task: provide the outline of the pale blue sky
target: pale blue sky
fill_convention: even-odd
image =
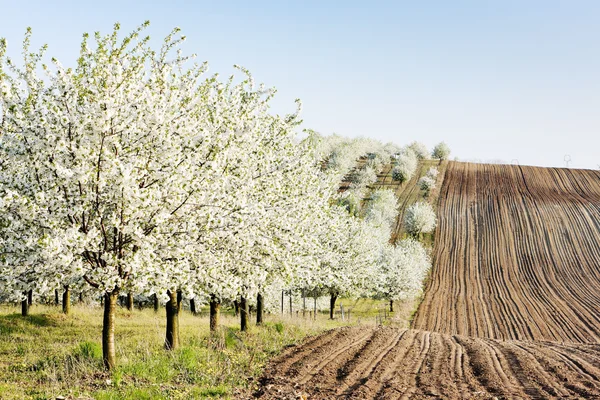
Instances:
[[[82,32],[109,31],[117,20],[127,32],[148,18],[151,22],[150,35],[158,40],[178,25],[189,38],[183,49],[210,63],[211,71],[229,75],[235,62],[251,69],[257,80],[279,89],[274,111],[285,113],[293,110],[295,97],[303,100],[305,126],[326,134],[334,132],[348,136],[368,136],[402,145],[416,139],[431,146],[444,139],[460,159],[516,159],[522,164],[563,166],[565,153],[572,157],[571,167],[600,168],[600,1],[563,0],[381,1],[250,1],[242,2],[194,1],[0,1],[0,35],[7,38],[13,54],[18,53],[26,26],[33,27],[35,44],[49,43],[49,56],[56,56],[67,66],[76,59]]]

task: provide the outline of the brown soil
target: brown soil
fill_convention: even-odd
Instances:
[[[287,350],[271,363],[261,381],[261,390],[254,396],[265,399],[429,399],[600,398],[600,171],[475,164],[449,163],[440,193],[434,256],[435,264],[424,298],[410,330],[390,327],[350,327],[330,331]]]
[[[507,341],[441,334],[433,332],[386,327],[350,327],[331,331],[283,353],[270,365],[261,381],[262,389],[256,396],[263,399],[425,399],[445,398],[449,399],[554,398],[589,398],[600,395],[600,344],[561,344],[553,342]]]
[[[413,324],[414,328],[483,338],[541,340],[597,343],[600,338],[600,175],[599,171],[457,163],[451,163],[447,170],[439,201],[434,268],[425,296]]]

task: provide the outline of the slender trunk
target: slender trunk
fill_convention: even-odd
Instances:
[[[33,291],[31,288],[27,293],[27,301],[29,306],[31,306],[33,302]]]
[[[302,308],[303,315],[302,313],[303,318],[305,317],[306,313],[306,299],[305,290],[303,287],[302,291],[303,309]]]
[[[281,314],[284,314],[284,290],[282,290],[281,299]]]
[[[64,291],[62,297],[62,307],[63,313],[67,315],[70,314],[70,290],[68,285],[64,286]]]
[[[337,293],[332,293],[330,299],[330,319],[333,320],[334,318],[334,310],[336,301],[338,296]]]
[[[55,306],[58,306],[60,304],[59,295],[58,289],[55,289],[54,294],[55,298],[54,302],[55,300]]]
[[[394,312],[393,306],[394,302],[393,299],[390,299],[390,312]]]
[[[177,293],[177,302],[178,312],[181,313],[183,300],[182,294],[181,290],[178,290]]]
[[[29,314],[29,307],[28,296],[28,292],[24,292],[25,297],[26,298],[21,301],[21,310],[22,316],[28,316]]]
[[[103,322],[102,339],[103,359],[104,365],[107,370],[113,370],[116,365],[116,359],[114,335],[115,327],[116,309],[118,294],[118,289],[116,289],[111,292],[104,295],[104,311]],[[65,293],[68,293],[68,288],[66,288]]]
[[[314,301],[314,320],[316,320],[317,312],[317,298],[315,294]]]
[[[128,292],[127,297],[127,301],[126,306],[128,311],[132,311],[133,310],[134,302],[134,297],[132,292]]]
[[[80,292],[79,295],[79,303],[83,303],[83,292]]]
[[[263,314],[264,302],[263,297],[261,293],[258,293],[257,297],[256,316],[256,324],[258,325],[262,325],[263,323]]]
[[[159,302],[157,294],[155,293],[153,296],[153,301],[154,311],[156,314],[159,310]]]
[[[236,298],[236,300],[233,301],[235,313],[236,318],[238,315],[239,317],[239,303]]]
[[[240,305],[241,327],[241,331],[245,332],[246,331],[248,330],[248,303],[245,297],[241,297]]]
[[[193,315],[197,315],[197,313],[195,301],[194,299],[190,299],[190,310]]]
[[[165,348],[168,350],[174,350],[179,348],[179,315],[180,303],[178,293],[177,291],[168,291],[169,300],[166,305],[166,316],[167,320],[165,344]]]
[[[220,301],[216,298],[217,297],[213,295],[211,296],[210,305],[210,318],[209,316],[210,324],[210,331],[213,332],[217,330],[219,325],[220,313]]]
[[[290,316],[293,316],[292,303],[292,292],[290,289],[289,296],[289,308]]]

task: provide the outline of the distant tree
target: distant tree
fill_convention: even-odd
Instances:
[[[371,194],[371,198],[366,208],[364,217],[366,221],[372,225],[374,229],[381,229],[381,238],[390,237],[398,212],[398,201],[393,191],[388,189],[378,189]]]
[[[428,159],[430,155],[430,153],[426,145],[420,142],[418,142],[414,141],[407,147],[413,151],[419,160]]]
[[[395,166],[392,171],[392,178],[397,181],[401,182],[401,183],[411,179],[413,176],[417,167],[418,161],[417,156],[414,151],[408,148],[404,148],[395,158]]]
[[[422,176],[419,181],[419,185],[420,189],[425,191],[425,197],[429,196],[430,192],[435,188],[435,180],[429,176]]]
[[[406,210],[403,223],[406,230],[411,236],[416,237],[422,233],[428,233],[433,231],[436,226],[436,217],[435,212],[430,204],[423,202],[419,202],[412,205]]]
[[[446,143],[445,142],[441,142],[435,146],[432,153],[432,157],[435,159],[443,160],[447,160],[449,157],[450,153],[450,149]]]

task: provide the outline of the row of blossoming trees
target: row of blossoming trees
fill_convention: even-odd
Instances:
[[[216,328],[220,303],[224,300],[240,300],[243,330],[248,324],[248,304],[255,303],[260,324],[266,296],[272,297],[283,288],[330,294],[333,306],[338,295],[380,294],[394,300],[418,290],[430,261],[424,248],[411,240],[394,247],[387,242],[396,216],[396,200],[391,192],[375,191],[365,211],[351,213],[337,193],[339,181],[351,171],[358,158],[369,153],[372,169],[354,183],[364,197],[368,180],[399,148],[364,139],[349,141],[335,137],[327,139],[309,131],[305,140],[296,140],[300,111],[284,116],[270,114],[269,105],[275,90],[255,85],[249,72],[240,67],[238,75],[222,81],[218,75],[207,75],[207,66],[182,55],[178,48],[185,38],[174,29],[157,51],[150,46],[149,38],[142,35],[147,23],[120,40],[118,24],[110,35],[95,34],[93,45],[85,34],[76,66],[68,68],[53,59],[50,65],[43,64],[45,48],[32,53],[27,31],[23,49],[24,63],[20,67],[7,57],[5,40],[0,45],[0,297],[24,303],[33,290],[39,297],[61,290],[68,305],[70,288],[87,288],[102,297],[104,312],[102,340],[105,367],[115,367],[115,312],[118,295],[126,292],[158,297],[165,305],[167,318],[165,346],[170,350],[179,346],[178,318],[182,297],[210,305],[211,328]]]

